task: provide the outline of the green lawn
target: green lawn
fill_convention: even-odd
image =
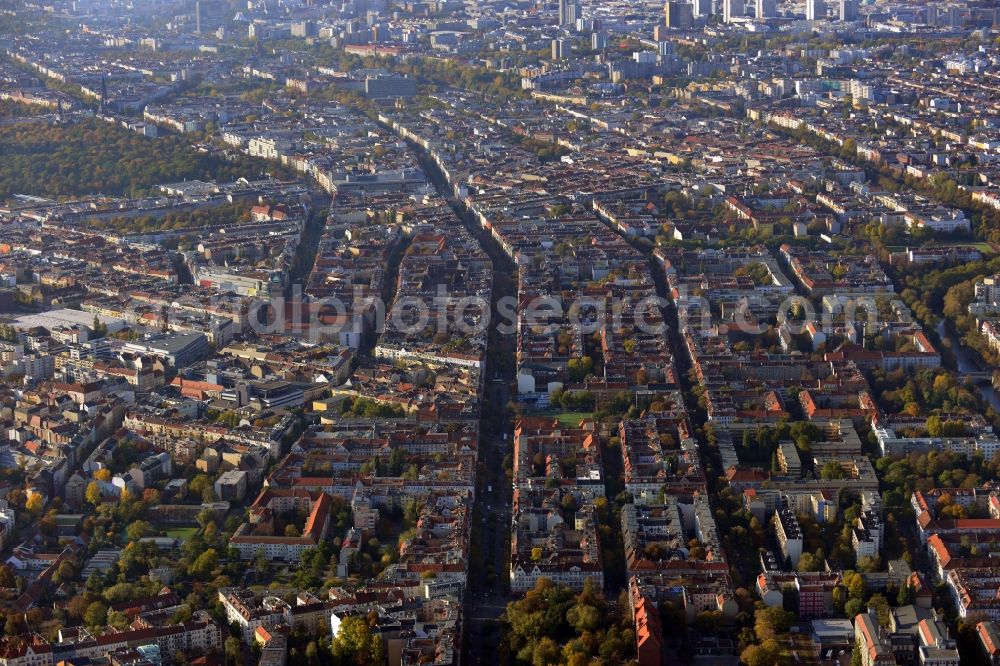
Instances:
[[[947,245],[950,247],[970,247],[978,250],[984,254],[994,254],[995,252],[993,248],[989,243],[981,242],[971,242],[967,243],[955,243]]]
[[[531,414],[531,416],[550,417],[555,417],[564,425],[568,427],[577,427],[581,419],[589,418],[593,418],[593,412],[561,412],[547,411],[542,413]]]
[[[167,537],[175,538],[186,541],[196,534],[200,528],[196,527],[172,527],[174,528],[165,529],[164,531]]]

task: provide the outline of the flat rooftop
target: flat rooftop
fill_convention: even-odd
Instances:
[[[35,314],[24,315],[14,319],[11,325],[17,330],[27,330],[37,327],[43,327],[50,331],[60,327],[84,326],[92,327],[95,315],[91,313],[72,309],[58,309]],[[124,320],[97,314],[98,321],[108,327],[109,332],[116,332],[124,328],[125,324]]]

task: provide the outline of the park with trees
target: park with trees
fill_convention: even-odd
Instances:
[[[55,199],[95,194],[136,197],[153,193],[157,185],[191,179],[215,180],[229,182],[241,177],[255,178],[267,168],[261,162],[242,155],[225,156],[199,151],[181,137],[148,138],[114,125],[91,119],[58,125],[39,123],[20,123],[0,127],[0,153],[5,157],[0,164],[0,201],[14,194],[27,194]]]

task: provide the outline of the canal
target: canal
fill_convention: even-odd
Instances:
[[[946,320],[942,319],[938,324],[936,329],[939,337],[942,342],[946,340],[950,341],[950,348],[955,360],[955,370],[961,374],[971,372],[980,372],[988,368],[983,367],[975,353],[960,342],[958,337],[947,324]],[[991,384],[978,384],[977,388],[987,400],[994,409],[1000,411],[1000,396]]]

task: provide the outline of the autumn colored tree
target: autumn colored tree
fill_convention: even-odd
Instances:
[[[100,485],[95,481],[91,481],[88,485],[85,492],[85,498],[88,503],[96,506],[100,504],[103,496]]]
[[[383,647],[381,638],[371,632],[367,619],[362,616],[350,616],[343,619],[334,639],[332,647],[334,656],[338,663],[347,666],[355,665],[360,666],[381,663],[383,658]]]
[[[25,504],[25,509],[32,515],[37,517],[41,512],[44,507],[44,497],[38,493],[30,493]]]

